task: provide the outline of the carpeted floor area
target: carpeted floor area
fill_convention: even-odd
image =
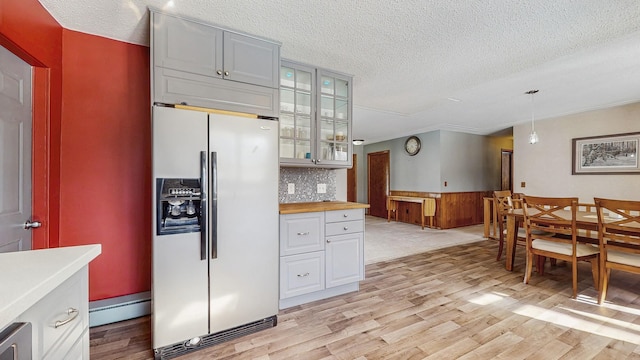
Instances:
[[[385,219],[367,215],[365,221],[365,264],[370,264],[428,251],[463,244],[487,240],[483,236],[483,224],[460,228],[443,230],[425,228],[423,231],[420,226],[394,221],[389,222]]]

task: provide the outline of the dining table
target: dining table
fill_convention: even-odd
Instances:
[[[506,255],[505,268],[509,271],[513,271],[513,263],[517,239],[518,227],[524,223],[524,210],[521,208],[515,208],[508,211],[506,216],[507,220],[506,224],[507,230],[505,241],[506,241]],[[595,205],[591,204],[581,205],[589,209],[593,209],[593,211],[583,210],[576,211],[576,226],[577,230],[583,230],[586,235],[581,237],[582,241],[598,244],[598,219],[595,210]],[[567,212],[567,216],[570,217],[570,210],[563,210]],[[614,220],[615,219],[606,217],[605,221],[608,219]]]

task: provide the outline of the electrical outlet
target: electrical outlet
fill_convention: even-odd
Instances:
[[[326,193],[326,184],[317,184],[317,193],[323,194]]]
[[[526,184],[527,183],[523,181],[522,183],[521,181],[521,188],[525,188]]]
[[[295,194],[295,183],[288,183],[288,189],[287,187],[288,194]]]

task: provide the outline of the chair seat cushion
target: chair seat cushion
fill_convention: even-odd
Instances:
[[[570,256],[572,255],[572,248],[571,244],[551,241],[539,239],[532,240],[532,248],[540,250],[552,252]],[[576,249],[576,256],[581,257],[595,254],[599,253],[599,248],[595,246],[588,244],[577,244]]]
[[[640,267],[640,255],[633,254],[629,253],[612,250],[607,250],[607,261],[610,262],[638,267]]]
[[[522,238],[526,238],[526,229],[521,227],[519,227],[517,236]],[[532,230],[532,234],[537,235],[541,235],[550,236],[553,234],[539,230]],[[504,235],[507,235],[507,230],[506,228],[503,232]]]

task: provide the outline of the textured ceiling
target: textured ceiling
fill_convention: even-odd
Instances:
[[[535,97],[535,119],[540,119],[640,101],[640,0],[486,0],[480,1],[446,0],[173,0],[173,7],[165,0],[39,0],[64,28],[148,46],[148,6],[214,24],[280,41],[282,57],[354,75],[354,137],[364,139],[369,143],[439,129],[481,134],[490,134],[531,119],[531,96],[523,94],[532,88],[541,90]]]

